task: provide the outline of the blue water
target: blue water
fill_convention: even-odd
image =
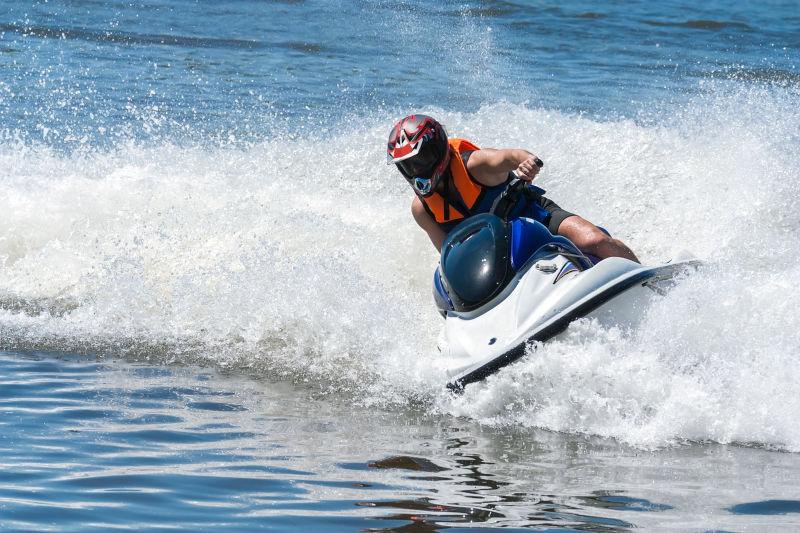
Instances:
[[[744,448],[706,445],[650,453],[591,437],[571,437],[518,427],[495,431],[467,421],[407,408],[400,419],[389,411],[355,408],[334,398],[318,399],[310,388],[248,379],[189,366],[169,368],[51,353],[4,353],[0,355],[0,421],[3,461],[0,467],[0,527],[4,530],[88,531],[120,528],[168,530],[293,530],[299,527],[328,531],[502,527],[513,530],[535,528],[574,531],[626,531],[635,527],[689,529],[725,524],[727,530],[796,528],[799,501],[776,499],[797,490],[798,464],[793,455]],[[738,488],[744,478],[750,486]]]
[[[563,530],[795,531],[800,525],[800,377],[799,257],[800,11],[794,2],[619,3],[247,1],[8,1],[0,15],[0,530],[71,531],[126,529],[420,530],[493,528]],[[433,113],[454,133],[486,146],[519,146],[533,150],[547,162],[538,181],[559,204],[611,229],[646,262],[659,262],[686,248],[709,265],[649,309],[635,332],[579,321],[564,336],[459,397],[448,396],[437,338],[441,324],[430,296],[430,276],[438,258],[407,212],[412,193],[385,160],[384,141],[392,123],[412,110]]]
[[[560,5],[516,3],[303,1],[299,2],[150,2],[144,5],[126,2],[21,2],[7,1],[1,24],[2,112],[4,129],[27,139],[73,144],[86,138],[101,145],[109,137],[151,137],[154,133],[191,138],[265,137],[278,130],[301,133],[387,109],[393,111],[429,107],[470,112],[485,104],[505,100],[573,112],[630,116],[706,90],[708,80],[736,80],[792,85],[798,84],[799,16],[794,2],[709,2],[687,8],[686,2],[626,3],[565,2]]]

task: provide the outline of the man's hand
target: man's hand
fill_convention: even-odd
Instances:
[[[467,169],[474,178],[481,184],[487,186],[495,186],[505,183],[509,172],[515,171],[519,178],[527,182],[532,181],[543,165],[542,161],[535,155],[523,149],[499,149],[485,148],[472,152],[467,162]]]
[[[519,164],[515,171],[520,180],[531,182],[539,172],[544,163],[536,155],[532,155]]]

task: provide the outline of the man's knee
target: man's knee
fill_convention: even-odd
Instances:
[[[590,250],[612,243],[613,239],[593,224],[590,222],[578,216],[573,216],[564,220],[559,227],[559,234],[565,236],[581,249]]]
[[[602,249],[610,245],[614,246],[614,240],[596,227],[582,232],[580,242],[575,244],[581,249],[590,252],[594,252]]]
[[[558,233],[568,238],[581,250],[589,254],[602,258],[614,256],[622,257],[636,262],[640,262],[635,254],[620,241],[611,237],[592,223],[578,216],[573,216],[564,220],[558,228]]]

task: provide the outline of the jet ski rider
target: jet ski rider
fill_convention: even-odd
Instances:
[[[514,170],[519,178],[530,183],[540,171],[544,163],[528,150],[480,148],[465,139],[448,138],[444,127],[436,120],[426,115],[414,114],[401,119],[391,130],[388,142],[388,164],[395,164],[416,194],[411,206],[412,215],[420,227],[425,230],[435,247],[439,250],[448,233],[465,218],[489,211],[493,203],[510,180],[509,173]],[[522,199],[515,208],[516,216],[527,216],[545,224],[551,233],[565,236],[580,249],[601,259],[616,256],[639,262],[635,255],[624,243],[611,237],[590,222],[561,208],[551,200],[537,193],[532,199]]]

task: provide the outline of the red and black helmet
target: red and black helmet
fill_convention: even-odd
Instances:
[[[387,164],[395,164],[406,179],[410,182],[418,178],[423,178],[432,182],[430,190],[434,189],[441,175],[445,172],[449,159],[449,148],[447,134],[443,126],[436,120],[426,115],[416,114],[407,116],[396,123],[390,133],[387,149]]]

